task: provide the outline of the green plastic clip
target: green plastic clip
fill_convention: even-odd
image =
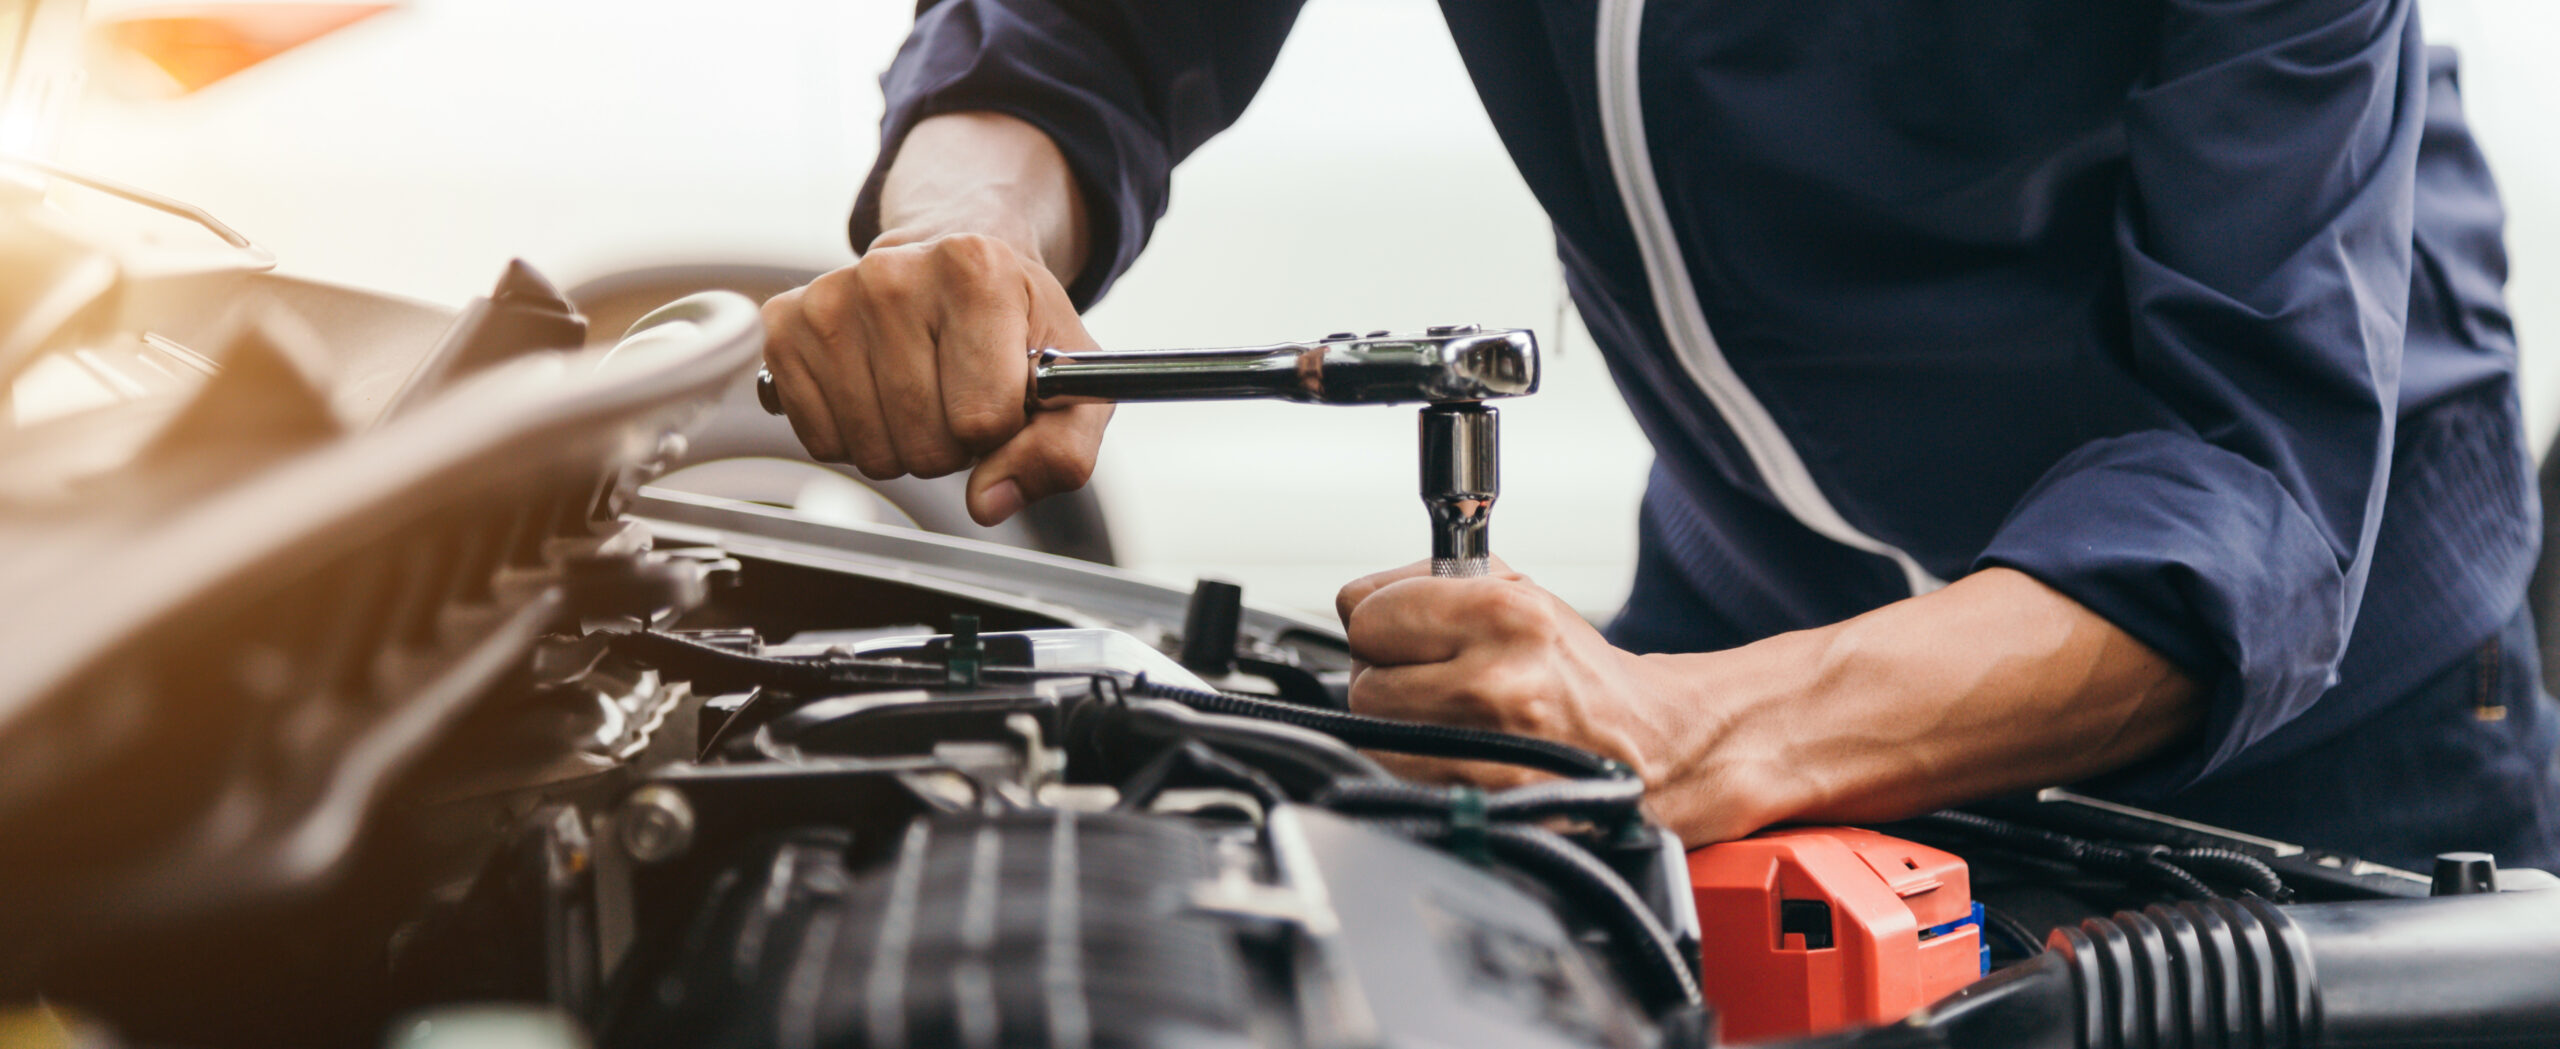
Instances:
[[[1450,825],[1450,848],[1462,858],[1477,865],[1490,865],[1491,857],[1487,838],[1488,816],[1486,796],[1482,790],[1471,786],[1459,786],[1451,788]]]
[[[946,683],[952,687],[975,688],[980,684],[983,647],[979,635],[979,620],[974,614],[954,614],[946,652]]]

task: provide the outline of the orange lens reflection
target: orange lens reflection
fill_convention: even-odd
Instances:
[[[167,74],[183,92],[194,92],[284,52],[391,8],[393,4],[365,3],[355,4],[241,3],[145,9],[113,17],[100,28],[114,44],[141,55]]]

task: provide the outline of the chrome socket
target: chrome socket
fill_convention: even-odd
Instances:
[[[1460,578],[1484,576],[1490,572],[1489,526],[1491,509],[1499,494],[1498,411],[1479,403],[1433,404],[1420,412],[1420,492],[1432,521],[1432,574],[1436,577]]]

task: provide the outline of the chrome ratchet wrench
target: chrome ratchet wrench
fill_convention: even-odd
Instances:
[[[1338,332],[1318,340],[1236,348],[1117,351],[1033,350],[1025,402],[1032,411],[1075,403],[1271,399],[1316,404],[1359,405],[1420,403],[1420,489],[1432,521],[1432,574],[1445,577],[1477,577],[1489,572],[1489,513],[1499,493],[1498,411],[1482,402],[1534,393],[1540,380],[1535,334],[1523,329],[1489,329],[1463,325],[1433,327],[1420,334]],[[767,372],[757,375],[757,397],[767,412],[783,414],[772,376]]]

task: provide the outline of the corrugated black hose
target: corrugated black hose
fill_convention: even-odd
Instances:
[[[1787,1043],[1782,1049],[1908,1049],[1913,1046],[2071,1046],[2113,1049],[2420,1047],[2500,1049],[2553,1045],[2560,1022],[2560,889],[2279,906],[2257,897],[2158,905],[2055,929],[2043,953],[1968,986],[1893,1025]]]
[[[2025,854],[2059,861],[2079,868],[2143,878],[2166,885],[2188,899],[2203,900],[2221,896],[2204,878],[2208,876],[2245,891],[2279,901],[2291,898],[2291,893],[2274,870],[2258,859],[2231,850],[2208,848],[2174,849],[2163,846],[2131,847],[2091,840],[1967,812],[1948,810],[1921,817],[1918,822],[1948,829]]]
[[[2271,899],[2285,899],[2291,894],[2280,877],[2269,865],[2258,859],[2232,850],[2209,848],[2174,850],[2164,859],[2200,875],[2216,877]]]

